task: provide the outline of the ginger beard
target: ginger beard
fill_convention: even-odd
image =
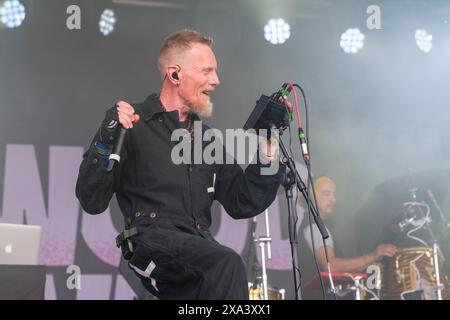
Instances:
[[[210,47],[202,44],[192,44],[190,49],[186,54],[185,58],[182,62],[181,72],[183,73],[183,81],[180,82],[179,93],[186,103],[189,108],[189,112],[197,115],[201,118],[207,118],[212,115],[213,107],[210,95],[220,83],[216,70],[217,70],[217,64],[214,53]]]
[[[208,118],[212,116],[213,108],[213,104],[209,99],[208,101],[200,104],[194,104],[189,102],[190,113],[195,114],[201,118]]]

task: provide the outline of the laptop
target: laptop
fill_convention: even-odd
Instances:
[[[8,224],[0,223],[0,265],[37,265],[39,254],[42,230],[42,226],[37,226],[17,224]]]

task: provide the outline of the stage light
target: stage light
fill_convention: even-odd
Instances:
[[[101,15],[99,22],[99,29],[101,33],[105,36],[107,36],[112,32],[114,31],[114,28],[116,21],[115,15],[113,10],[111,9],[105,9]]]
[[[364,35],[359,29],[355,28],[350,28],[345,31],[341,36],[340,45],[344,52],[351,54],[356,54],[359,50],[363,48],[365,36]]]
[[[0,8],[0,19],[3,24],[8,28],[14,28],[20,26],[24,20],[26,15],[24,6],[17,0],[6,0]]]
[[[266,40],[275,45],[284,43],[290,36],[290,28],[289,24],[284,21],[283,19],[279,18],[277,19],[270,19],[264,28],[264,35]]]
[[[431,51],[432,47],[432,35],[427,33],[427,31],[422,29],[418,29],[415,33],[415,37],[416,43],[419,49],[424,52],[427,53]]]

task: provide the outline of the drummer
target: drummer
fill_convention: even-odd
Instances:
[[[365,272],[368,266],[376,263],[384,256],[393,257],[396,253],[396,247],[391,244],[380,244],[370,253],[360,256],[349,258],[342,257],[335,249],[332,232],[330,230],[329,217],[334,213],[336,202],[336,184],[329,176],[320,176],[314,182],[315,193],[317,202],[318,210],[326,226],[330,236],[326,241],[326,247],[330,264],[330,268],[331,272]],[[307,222],[302,224],[305,226],[302,230],[304,238],[307,243],[310,250],[313,251],[313,244],[311,240],[311,230],[313,240],[314,238],[315,255],[320,267],[324,271],[328,271],[324,245],[320,231],[314,223],[312,230]],[[308,219],[303,219],[307,221]]]

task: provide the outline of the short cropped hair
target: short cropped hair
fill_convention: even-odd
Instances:
[[[171,51],[176,50],[184,51],[190,49],[192,43],[198,43],[206,45],[212,47],[213,40],[211,38],[203,36],[203,35],[196,31],[188,29],[184,29],[175,32],[169,35],[164,41],[161,48],[159,53],[158,64],[159,71],[162,73],[164,72],[164,60],[168,55]]]

